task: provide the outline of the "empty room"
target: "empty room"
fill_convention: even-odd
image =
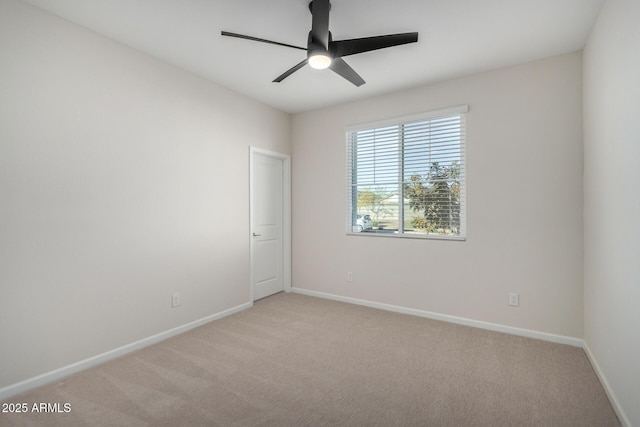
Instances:
[[[110,0],[0,0],[0,426],[196,425],[211,426],[387,426],[640,426],[640,225],[640,30],[640,0],[273,0]]]

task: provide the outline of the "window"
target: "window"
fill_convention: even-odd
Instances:
[[[464,240],[466,235],[465,224],[465,114],[468,110],[468,105],[448,109],[371,125],[354,127],[347,130],[347,233],[353,233],[392,236],[438,238]]]

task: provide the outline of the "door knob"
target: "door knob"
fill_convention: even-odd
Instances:
[[[253,235],[254,237],[258,237],[262,235],[260,234],[256,234],[254,231]]]

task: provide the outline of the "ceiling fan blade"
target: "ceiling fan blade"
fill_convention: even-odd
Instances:
[[[339,58],[334,58],[329,68],[358,87],[365,83],[361,76],[358,75],[343,59]]]
[[[329,48],[330,52],[336,57],[346,56],[365,52],[380,49],[416,42],[418,39],[418,32],[412,32],[410,33],[403,33],[352,39],[336,41],[332,41]]]
[[[302,61],[273,80],[273,82],[280,82],[293,73],[301,68],[307,64],[308,60],[306,59]]]
[[[235,33],[225,31],[221,31],[221,35],[224,36],[239,38],[244,39],[271,44],[287,47],[303,50],[308,50],[305,48],[301,47],[287,44],[273,41],[254,37]]]
[[[311,37],[312,41],[323,49],[328,49],[329,41],[329,20],[330,0],[313,0],[310,5],[312,16],[312,22]]]

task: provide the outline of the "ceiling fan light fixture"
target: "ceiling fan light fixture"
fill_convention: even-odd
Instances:
[[[311,67],[315,69],[325,69],[329,67],[332,62],[332,58],[326,53],[322,52],[320,53],[315,53],[309,56],[308,62]]]

